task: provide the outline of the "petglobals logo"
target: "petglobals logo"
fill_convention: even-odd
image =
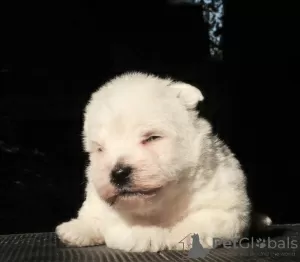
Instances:
[[[217,238],[213,239],[213,245],[214,247],[221,246],[221,245],[225,248],[236,248],[255,249],[259,248],[264,249],[297,249],[299,245],[298,246],[298,241],[289,237],[285,239],[275,240],[277,239],[271,239],[269,236],[267,239],[257,238],[259,239],[251,238],[245,238],[228,240],[218,239]]]

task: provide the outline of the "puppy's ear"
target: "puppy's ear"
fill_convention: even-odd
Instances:
[[[189,84],[181,82],[175,82],[169,85],[173,90],[174,90],[176,95],[182,102],[186,107],[188,109],[195,109],[198,103],[204,100],[204,97],[199,89]]]

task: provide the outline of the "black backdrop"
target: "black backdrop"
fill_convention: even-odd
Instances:
[[[232,148],[239,158],[249,178],[249,191],[257,210],[268,213],[276,223],[292,223],[300,221],[298,212],[297,127],[296,92],[298,85],[299,52],[294,34],[296,15],[292,13],[290,6],[264,2],[241,3],[234,0],[225,2],[224,61],[216,61],[210,58],[207,33],[207,26],[203,23],[201,7],[171,7],[158,1],[140,4],[134,1],[101,4],[91,1],[47,2],[6,3],[2,10],[2,28],[0,110],[0,175],[0,234],[39,231],[52,231],[56,224],[75,215],[82,201],[84,186],[84,169],[86,157],[82,152],[81,141],[82,110],[91,92],[115,74],[130,70],[141,70],[171,76],[199,85],[207,99],[204,105],[205,116],[211,120],[217,132]]]

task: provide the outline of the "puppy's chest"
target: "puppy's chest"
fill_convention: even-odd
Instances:
[[[187,216],[189,205],[189,198],[186,196],[184,196],[179,199],[175,199],[171,202],[167,204],[162,205],[161,207],[145,213],[139,212],[134,212],[126,213],[122,215],[125,220],[132,226],[155,226],[165,228],[170,228],[177,224],[182,219]]]

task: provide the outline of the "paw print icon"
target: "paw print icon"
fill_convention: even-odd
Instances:
[[[256,246],[260,248],[264,248],[268,245],[266,245],[266,241],[263,239],[259,238],[257,239],[256,240]]]

